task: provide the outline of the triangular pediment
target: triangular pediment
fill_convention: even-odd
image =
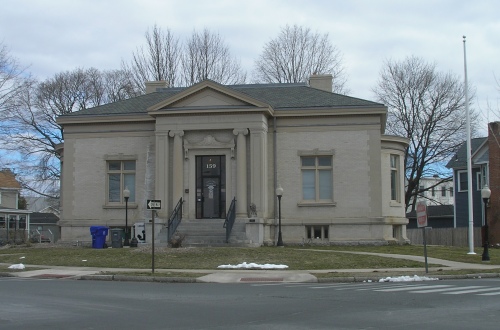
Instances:
[[[201,109],[219,107],[223,108],[232,107],[248,107],[267,108],[271,107],[267,104],[235,90],[209,80],[205,80],[188,88],[177,94],[149,108],[148,111],[152,112],[173,109],[179,110],[185,108],[197,108]]]

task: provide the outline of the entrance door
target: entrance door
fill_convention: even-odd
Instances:
[[[196,183],[196,218],[225,218],[225,202],[226,198],[225,175],[225,156],[196,156],[196,170],[197,174]]]

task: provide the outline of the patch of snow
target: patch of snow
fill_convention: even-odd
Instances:
[[[24,257],[20,257],[20,259],[24,259],[26,257],[22,256]]]
[[[10,269],[25,269],[25,267],[22,263],[20,264],[14,264],[8,267]]]
[[[409,276],[391,277],[384,278],[379,280],[379,282],[407,282],[422,281],[426,281],[439,280],[438,278],[422,277],[421,277],[417,275],[412,276],[414,277]]]
[[[243,263],[236,265],[229,265],[231,264],[225,265],[221,265],[216,268],[223,269],[253,269],[257,268],[262,269],[285,269],[289,267],[286,265],[265,264],[248,263],[244,262]]]

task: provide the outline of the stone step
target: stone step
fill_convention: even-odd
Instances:
[[[249,242],[246,238],[245,227],[245,223],[240,223],[236,222],[233,226],[229,243],[226,243],[226,230],[223,226],[225,219],[183,219],[176,231],[178,233],[185,236],[182,242],[182,246],[186,247],[191,246],[248,246]],[[167,244],[167,228],[165,227],[160,233],[158,237],[161,244]]]

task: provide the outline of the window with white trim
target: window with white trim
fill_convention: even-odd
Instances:
[[[108,160],[106,166],[107,164],[107,203],[124,203],[123,191],[126,187],[130,192],[129,202],[135,202],[135,187],[136,165],[136,160]]]
[[[468,175],[467,171],[458,171],[457,175],[458,177],[458,191],[460,192],[464,192],[468,190]]]
[[[332,155],[323,155],[321,156],[301,156],[302,189],[303,200],[313,202],[333,202],[333,192]]]
[[[393,201],[400,202],[400,190],[399,169],[399,160],[400,162],[399,155],[390,154],[390,164],[391,196],[391,200]]]

